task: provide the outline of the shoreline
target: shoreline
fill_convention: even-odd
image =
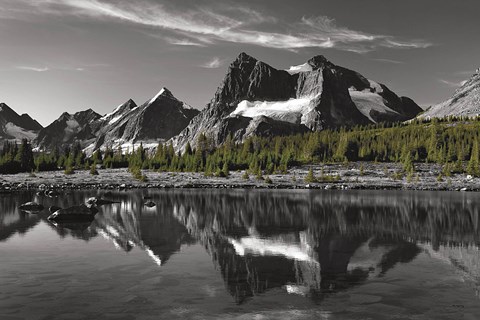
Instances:
[[[10,175],[0,175],[0,194],[6,194],[17,191],[44,189],[73,190],[95,189],[104,190],[152,189],[298,189],[369,190],[412,190],[435,191],[480,191],[480,178],[471,177],[465,174],[453,174],[449,177],[444,177],[439,181],[438,176],[442,169],[440,165],[434,164],[416,164],[416,171],[409,179],[404,175],[400,178],[398,174],[402,169],[402,165],[398,163],[384,163],[356,162],[354,163],[304,166],[291,168],[287,174],[280,174],[264,175],[262,181],[251,175],[248,180],[243,178],[244,171],[232,171],[228,178],[214,177],[205,177],[203,173],[178,172],[156,172],[148,170],[142,171],[148,178],[148,182],[142,182],[135,179],[127,169],[99,169],[99,175],[92,176],[87,170],[79,170],[71,175],[65,175],[63,171],[43,172],[33,174],[25,173]],[[340,176],[339,181],[310,182],[304,181],[311,167],[315,177],[322,177],[322,171],[325,179],[329,179],[334,176]],[[272,183],[266,183],[267,176]]]

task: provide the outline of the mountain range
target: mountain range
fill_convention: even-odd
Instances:
[[[56,120],[45,128],[26,114],[20,116],[5,104],[0,104],[0,140],[28,138],[38,150],[50,150],[79,143],[88,154],[98,149],[121,148],[125,152],[142,143],[146,147],[156,147],[159,142],[171,142],[177,151],[182,151],[189,142],[193,147],[202,133],[217,145],[222,143],[229,135],[237,142],[254,135],[263,136],[286,135],[334,128],[385,122],[405,121],[414,118],[423,111],[412,99],[399,96],[383,84],[369,79],[355,71],[336,65],[319,54],[303,64],[284,70],[277,69],[242,52],[230,65],[224,78],[210,102],[200,111],[177,99],[167,88],[163,88],[153,97],[139,106],[131,99],[115,108],[112,112],[102,116],[91,109],[71,114],[65,112]],[[480,70],[457,91],[451,99],[432,107],[419,117],[441,117],[449,115],[461,115],[472,116],[480,113]]]
[[[168,89],[162,88],[155,96],[139,106],[131,99],[114,109],[111,113],[102,116],[90,109],[72,115],[65,113],[51,124],[41,130],[33,143],[40,150],[51,150],[57,146],[71,145],[78,142],[90,154],[95,150],[109,148],[114,149],[121,148],[125,152],[132,150],[135,145],[142,143],[147,147],[156,147],[159,142],[164,142],[176,135],[187,126],[190,121],[199,111],[176,99]]]

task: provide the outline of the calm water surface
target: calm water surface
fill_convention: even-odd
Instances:
[[[100,191],[76,192],[53,198],[41,197],[29,192],[13,195],[0,195],[0,319],[326,319],[480,319],[480,245],[479,220],[480,198],[478,193],[379,191],[268,191],[168,190],[153,191],[114,192],[109,198],[121,203],[102,206],[94,221],[88,225],[54,226],[47,221],[48,211],[31,214],[17,210],[19,204],[33,200],[43,204],[65,207],[82,203],[91,196],[102,195]],[[150,209],[143,205],[147,193],[158,206]]]

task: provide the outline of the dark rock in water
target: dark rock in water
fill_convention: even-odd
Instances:
[[[35,212],[42,211],[44,208],[44,206],[40,204],[38,204],[34,202],[28,202],[19,206],[20,209],[26,211]]]
[[[58,223],[65,222],[72,222],[70,223],[79,222],[90,222],[94,220],[94,217],[98,210],[94,208],[89,208],[85,205],[82,205],[70,207],[69,208],[61,209],[57,211],[52,214],[47,218],[49,221],[53,221]]]
[[[119,202],[103,199],[95,197],[92,197],[88,199],[87,202],[86,202],[89,207],[95,206],[99,206],[108,204],[119,203]]]
[[[57,211],[62,209],[61,207],[55,206],[50,206],[49,208],[49,212],[52,213],[53,213]]]
[[[147,195],[143,196],[144,201],[145,200],[149,200],[153,198],[152,197],[148,195]]]
[[[144,205],[150,208],[153,207],[157,206],[156,205],[155,202],[151,201],[146,201]]]

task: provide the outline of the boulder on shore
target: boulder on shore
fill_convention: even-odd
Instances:
[[[68,207],[70,208],[61,209],[57,211],[52,214],[47,218],[49,221],[60,222],[90,222],[94,220],[94,217],[98,210],[94,208],[89,208],[85,205],[81,204],[83,205]]]

